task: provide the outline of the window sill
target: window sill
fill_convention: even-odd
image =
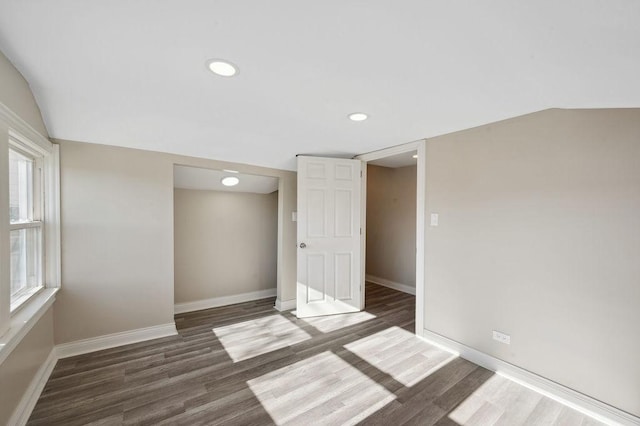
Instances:
[[[0,366],[24,337],[28,333],[54,302],[58,288],[44,288],[35,295],[16,312],[12,313],[9,330],[0,337]]]
[[[17,313],[22,307],[27,306],[27,302],[33,298],[43,290],[44,290],[44,286],[40,286],[33,288],[26,291],[21,295],[14,300],[10,307],[11,315],[13,318]]]

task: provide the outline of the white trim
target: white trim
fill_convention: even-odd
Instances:
[[[47,358],[37,371],[14,411],[8,423],[11,425],[22,426],[26,424],[50,376],[56,364],[57,358],[55,346],[50,352]]]
[[[40,150],[44,150],[50,153],[52,144],[47,138],[36,130],[29,124],[16,114],[8,107],[0,101],[0,119],[6,123],[12,131],[12,136],[20,140],[24,140],[25,139],[37,144]]]
[[[10,302],[10,306],[11,316],[15,315],[19,312],[20,308],[24,307],[31,298],[35,296],[45,288],[45,287],[41,285],[36,287],[23,289],[19,293],[13,295],[14,300]]]
[[[159,338],[171,336],[178,334],[174,322],[165,324],[137,329],[71,342],[57,345],[56,350],[59,359],[126,345]]]
[[[53,144],[47,139],[45,139],[46,143],[39,139],[39,142],[34,141],[21,133],[15,129],[14,122],[9,125],[9,143],[12,148],[23,155],[34,158],[39,158],[44,157],[50,154],[52,149]]]
[[[362,154],[357,155],[353,158],[368,162],[404,153],[417,150],[420,145],[424,142],[424,139],[420,139],[415,141],[402,144]]]
[[[44,218],[45,222],[44,233],[45,244],[44,249],[45,258],[44,277],[45,283],[47,287],[61,287],[61,244],[60,185],[60,154],[59,145],[54,143],[51,154],[44,158],[44,184],[46,187],[44,193]]]
[[[0,366],[15,348],[51,306],[55,300],[55,294],[58,289],[45,288],[32,298],[11,316],[10,327],[6,333],[0,337]]]
[[[174,312],[178,314],[224,306],[267,298],[276,296],[276,288],[269,289],[250,292],[227,296],[224,296],[197,301],[192,302],[180,303],[174,305]]]
[[[279,300],[281,299],[276,299],[275,303],[274,308],[279,311],[287,311],[291,310],[296,309],[297,305],[297,301],[298,300],[294,299],[283,301]]]
[[[42,228],[43,224],[43,222],[38,220],[36,221],[22,222],[18,222],[10,223],[10,228],[9,226],[10,231],[25,229],[32,228]]]
[[[415,322],[416,328],[416,333],[421,333],[424,328],[424,313],[426,281],[425,265],[426,243],[427,191],[427,176],[426,139],[417,142],[417,149],[418,159],[417,163],[416,208],[416,312]]]
[[[284,228],[286,222],[284,204],[284,195],[285,191],[284,184],[284,179],[278,177],[278,204],[277,227],[277,243],[276,247],[277,249],[276,256],[277,260],[276,279],[276,293],[277,297],[282,294],[284,287],[283,279],[284,275],[284,271],[282,267],[284,256],[283,247],[284,249]]]
[[[610,425],[640,425],[640,418],[574,390],[529,371],[484,353],[431,331],[424,329],[422,338],[431,343],[485,368],[490,370],[515,382],[595,419]]]
[[[368,274],[365,275],[365,280],[373,283],[399,291],[410,294],[415,295],[416,291],[415,287],[414,287],[389,280],[379,277]]]
[[[360,310],[365,310],[366,291],[366,287],[365,283],[366,279],[366,247],[367,241],[366,237],[367,233],[367,193],[368,171],[367,162],[362,159],[361,170],[361,193],[360,210],[361,216],[360,220],[361,224],[360,232],[361,236],[360,243],[360,276],[361,280],[360,287]]]
[[[417,151],[418,157],[417,161],[416,210],[416,282],[415,293],[416,297],[415,334],[421,335],[424,325],[424,313],[426,278],[425,272],[426,208],[426,138],[416,141],[372,152],[359,155],[353,158],[359,159],[366,163],[375,160],[407,152]],[[362,210],[362,244],[361,269],[365,272],[366,253],[366,244],[365,240],[366,232],[366,167],[363,167],[362,197],[364,201]],[[362,292],[362,306],[364,306],[364,292]],[[363,289],[365,276],[363,271],[362,278]]]

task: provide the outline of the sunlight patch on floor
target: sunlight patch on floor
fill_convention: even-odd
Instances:
[[[418,338],[414,334],[399,327],[394,326],[384,330],[343,346],[378,369],[390,375],[396,380],[406,386],[412,386],[457,357]]]
[[[452,410],[448,415],[449,419],[461,425],[483,425],[502,424],[507,425],[526,424],[555,425],[559,426],[570,425],[582,425],[605,426],[596,419],[585,416],[579,412],[497,373],[484,382]]]
[[[481,385],[461,403],[453,410],[449,413],[448,418],[461,425],[488,425],[493,424],[504,414],[504,409],[487,398],[492,395],[499,394],[503,394],[502,390],[507,384],[504,379],[499,376],[494,375]]]
[[[376,318],[376,316],[365,311],[360,312],[316,317],[306,318],[301,320],[314,327],[321,332],[326,333],[334,331],[357,324]]]
[[[269,316],[225,326],[213,328],[214,332],[233,361],[236,362],[248,359],[308,340],[311,336],[282,315],[276,314]]]
[[[332,352],[326,351],[293,364],[248,381],[247,383],[264,408],[277,424],[312,424],[320,420],[325,424],[354,424],[364,419],[396,398],[393,394]]]

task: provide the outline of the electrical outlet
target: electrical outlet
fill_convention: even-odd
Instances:
[[[493,339],[501,343],[503,343],[509,345],[510,343],[510,335],[505,334],[494,330],[493,333]]]

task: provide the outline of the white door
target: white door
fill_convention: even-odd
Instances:
[[[361,267],[361,160],[355,160],[298,156],[297,218],[297,317],[306,317],[359,311],[363,308],[361,296],[362,274]]]

